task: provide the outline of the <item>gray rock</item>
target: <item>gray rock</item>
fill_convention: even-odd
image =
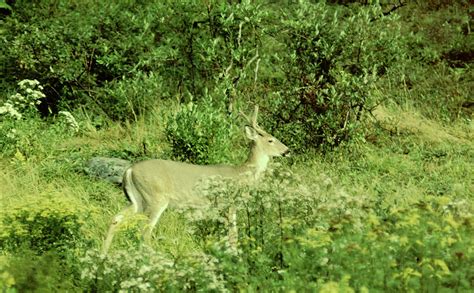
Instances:
[[[96,178],[103,179],[112,183],[121,185],[122,181],[123,174],[127,168],[131,166],[132,162],[123,159],[103,157],[94,157],[87,161],[84,171],[89,175]]]

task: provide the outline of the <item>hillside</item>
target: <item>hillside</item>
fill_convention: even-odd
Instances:
[[[474,238],[473,215],[474,174],[473,73],[472,6],[466,1],[301,1],[207,1],[199,2],[134,1],[98,2],[85,1],[0,1],[3,76],[0,100],[0,287],[4,292],[111,291],[296,291],[341,292],[472,291],[474,287]],[[168,208],[158,222],[150,245],[142,241],[142,230],[148,219],[143,215],[133,216],[121,225],[107,256],[101,254],[102,243],[113,216],[129,203],[120,186],[90,175],[88,161],[95,157],[119,158],[133,162],[157,158],[184,161],[195,164],[241,164],[246,158],[249,141],[245,138],[243,113],[248,113],[259,104],[259,124],[291,149],[291,157],[273,159],[263,179],[249,185],[229,180],[216,180],[198,188],[215,204],[204,210]],[[238,244],[236,251],[228,241],[227,213],[230,206],[237,210]]]

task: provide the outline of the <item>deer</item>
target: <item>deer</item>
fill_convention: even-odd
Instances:
[[[206,196],[199,193],[196,187],[200,181],[214,177],[219,177],[229,179],[246,177],[249,182],[258,180],[267,168],[268,163],[272,157],[284,157],[289,155],[289,148],[273,136],[265,131],[257,124],[258,106],[256,105],[251,119],[244,115],[250,124],[245,126],[245,135],[251,141],[249,154],[247,159],[242,165],[198,165],[170,160],[154,159],[142,161],[131,165],[123,174],[122,186],[125,194],[129,198],[130,204],[113,217],[104,242],[102,251],[105,256],[110,247],[118,225],[131,215],[139,213],[145,214],[148,219],[148,223],[143,230],[143,239],[146,243],[150,242],[153,230],[163,213],[168,207],[180,208],[206,202]],[[236,215],[235,210],[230,212],[234,237],[237,237]]]

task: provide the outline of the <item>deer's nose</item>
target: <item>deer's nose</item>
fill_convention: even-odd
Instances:
[[[290,155],[290,150],[289,149],[285,149],[287,150],[283,151],[281,155],[284,157],[289,157]]]

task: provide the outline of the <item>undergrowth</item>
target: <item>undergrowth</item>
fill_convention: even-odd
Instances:
[[[207,291],[434,292],[442,291],[469,292],[474,289],[473,164],[474,152],[472,114],[472,10],[466,1],[423,1],[328,1],[287,4],[259,1],[226,1],[209,1],[208,5],[134,1],[115,3],[87,1],[87,6],[74,1],[1,1],[5,53],[0,58],[6,66],[0,102],[0,289],[4,292],[53,291],[121,292],[156,291]],[[121,158],[132,162],[153,158],[175,159],[197,163],[240,163],[246,144],[236,130],[243,125],[236,112],[250,109],[256,104],[261,105],[260,119],[262,126],[291,148],[293,156],[272,164],[264,179],[251,185],[214,178],[202,183],[196,191],[208,195],[207,210],[167,210],[158,223],[151,246],[145,246],[140,237],[145,217],[138,215],[121,226],[108,256],[99,253],[111,217],[128,203],[120,187],[87,175],[86,162],[94,156]],[[229,233],[230,211],[235,209],[237,234]]]
[[[249,290],[327,290],[436,291],[447,289],[468,290],[473,288],[472,269],[474,265],[472,204],[473,184],[465,178],[472,177],[472,144],[446,141],[435,143],[415,134],[391,134],[390,130],[381,128],[378,142],[359,146],[355,149],[345,148],[333,153],[331,157],[314,154],[312,159],[294,158],[292,164],[274,165],[263,181],[255,185],[243,186],[236,182],[212,180],[202,186],[202,192],[207,192],[212,207],[203,211],[167,211],[158,225],[155,242],[152,247],[143,246],[140,239],[141,218],[128,222],[120,231],[113,249],[106,258],[99,254],[102,239],[111,216],[126,204],[119,189],[110,184],[86,177],[74,160],[57,163],[51,152],[57,154],[53,148],[28,158],[4,158],[0,199],[6,208],[1,217],[2,229],[1,283],[3,288],[60,290],[66,288],[107,291],[152,290],[220,291]],[[228,243],[227,211],[230,206],[237,208],[238,245],[235,251]],[[47,262],[55,264],[40,272],[34,284],[24,275]],[[73,152],[62,156],[71,158]]]

